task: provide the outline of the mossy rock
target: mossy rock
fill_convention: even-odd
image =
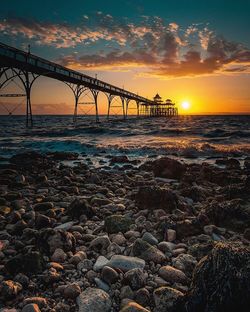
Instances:
[[[128,217],[120,215],[110,215],[112,216],[108,216],[105,220],[105,229],[109,234],[121,232],[124,233],[128,231],[129,230],[132,223],[132,220]]]

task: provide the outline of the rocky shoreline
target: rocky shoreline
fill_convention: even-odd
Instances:
[[[44,155],[32,152],[13,156],[8,164],[0,164],[0,311],[5,312],[21,311],[26,312],[38,311],[121,312],[210,311],[248,311],[250,286],[250,159],[246,157],[243,166],[234,158],[215,161],[222,167],[206,164],[185,164],[165,156],[142,164],[132,162],[125,156],[110,157],[110,167],[92,168],[80,162],[71,167],[63,164],[63,160],[78,160],[75,153],[52,153]]]

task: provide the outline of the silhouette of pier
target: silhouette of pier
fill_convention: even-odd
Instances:
[[[174,106],[174,103],[163,103],[158,99],[150,100],[142,96],[110,84],[106,82],[73,70],[34,55],[16,48],[0,43],[0,91],[9,83],[15,79],[19,79],[26,94],[2,94],[1,97],[13,97],[26,96],[26,126],[33,126],[33,121],[31,97],[31,90],[34,82],[38,77],[43,76],[59,80],[69,86],[73,93],[75,99],[73,120],[76,122],[78,113],[78,108],[80,104],[93,105],[95,109],[96,122],[99,122],[98,101],[98,95],[102,92],[107,96],[108,106],[107,118],[109,119],[112,107],[121,107],[123,118],[127,119],[129,107],[133,100],[136,105],[136,116],[149,116],[153,117],[178,115],[178,110],[173,110],[169,105]],[[88,89],[93,97],[93,102],[79,102],[79,99]],[[121,99],[118,102],[117,98]]]

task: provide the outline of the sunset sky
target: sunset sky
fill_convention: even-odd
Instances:
[[[157,92],[165,99],[170,98],[179,105],[181,113],[250,113],[250,0],[164,0],[127,0],[113,1],[81,0],[61,1],[57,0],[27,1],[13,0],[1,2],[0,19],[0,41],[9,45],[26,50],[29,43],[32,53],[74,69],[98,78],[146,97],[152,98]],[[33,110],[35,114],[72,114],[74,99],[69,87],[58,81],[46,78],[39,78],[35,83],[32,92]],[[100,113],[107,113],[107,100],[101,95],[100,100]],[[2,98],[1,102],[10,107],[20,100],[8,101]],[[190,102],[190,108],[186,110],[180,107],[183,101]],[[23,104],[17,109],[17,113],[23,113],[25,108]],[[14,84],[8,87],[10,91],[18,89]],[[7,112],[0,104],[0,115]],[[87,95],[83,101],[90,101]]]

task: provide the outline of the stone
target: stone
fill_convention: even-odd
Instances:
[[[29,284],[29,280],[28,276],[24,275],[26,274],[20,273],[16,275],[14,279],[14,281],[20,283],[25,289]]]
[[[87,216],[87,218],[92,218],[96,213],[95,214],[95,209],[91,206],[89,204],[85,199],[80,199],[76,198],[75,200],[71,202],[67,210],[67,214],[73,218],[78,219],[83,214]]]
[[[119,269],[125,272],[126,272],[132,269],[137,268],[144,269],[145,265],[145,261],[144,260],[137,257],[126,256],[120,255],[113,255],[111,259],[107,264],[109,266],[115,269]]]
[[[22,312],[39,312],[42,310],[40,310],[38,305],[34,303],[30,303],[30,304],[25,305],[22,310]]]
[[[168,229],[166,233],[167,238],[168,242],[172,242],[176,240],[176,231],[172,229]]]
[[[52,256],[51,257],[51,261],[60,263],[64,263],[67,258],[67,254],[62,250],[63,249],[57,248],[54,252]]]
[[[20,254],[14,257],[7,261],[5,265],[5,269],[11,274],[14,275],[21,272],[29,274],[34,273],[38,273],[42,271],[44,269],[45,265],[42,255],[38,252],[31,252],[24,254]]]
[[[144,307],[135,302],[130,302],[124,306],[120,311],[121,312],[150,312],[149,310],[144,308]]]
[[[112,268],[108,266],[104,266],[102,270],[101,277],[107,284],[111,285],[117,282],[119,278],[119,274]]]
[[[179,283],[186,284],[188,279],[187,280],[187,276],[181,271],[175,268],[168,265],[160,268],[158,272],[161,277],[168,282],[172,283]]]
[[[34,211],[46,211],[54,208],[54,204],[51,202],[40,202],[42,203],[38,203],[33,206]]]
[[[185,301],[185,305],[188,310],[192,309],[194,311],[208,311],[212,310],[217,312],[222,311],[249,311],[250,299],[249,295],[250,291],[250,252],[249,247],[246,247],[236,242],[218,242],[215,246],[210,254],[202,259],[195,268],[192,281],[191,288]]]
[[[176,246],[175,244],[171,242],[167,242],[163,241],[164,242],[160,242],[158,245],[159,250],[160,250],[164,253],[168,252],[172,253]]]
[[[59,225],[54,228],[55,230],[59,230],[59,229],[67,231],[73,227],[74,223],[73,221],[70,221]]]
[[[152,245],[156,245],[158,244],[158,240],[150,233],[149,232],[145,232],[142,237],[142,239],[146,241],[147,242]]]
[[[35,222],[36,226],[37,229],[41,229],[47,227],[51,227],[51,225],[52,223],[50,218],[49,217],[42,214],[39,214],[36,218]]]
[[[127,286],[123,286],[121,289],[120,294],[120,299],[125,299],[125,298],[129,299],[133,299],[134,297],[134,293],[130,286],[129,285],[125,285]]]
[[[106,235],[98,237],[91,241],[90,245],[89,247],[94,249],[95,250],[103,252],[105,252],[110,244],[111,244],[109,237]]]
[[[162,312],[171,311],[175,305],[177,301],[178,300],[183,297],[183,293],[177,290],[167,286],[162,286],[164,287],[157,288],[153,293],[153,297],[156,309],[157,312]]]
[[[79,285],[75,283],[73,283],[68,285],[64,288],[63,295],[65,299],[74,299],[80,295],[81,291],[81,289]]]
[[[24,306],[25,305],[32,303],[36,304],[40,307],[38,308],[43,308],[47,306],[47,300],[45,298],[41,297],[28,297],[30,298],[25,298],[23,302]]]
[[[123,282],[126,284],[127,284],[134,290],[136,290],[145,286],[146,282],[146,275],[143,271],[142,269],[137,268],[128,271],[125,273]]]
[[[176,227],[176,232],[177,238],[181,240],[182,239],[191,236],[197,235],[202,233],[203,231],[202,227],[199,221],[200,220],[190,220],[186,219],[188,220],[179,221],[177,222]]]
[[[132,251],[133,255],[142,259],[146,261],[152,261],[155,263],[161,263],[166,260],[166,257],[160,250],[141,239],[137,239],[134,243],[132,247]]]
[[[189,277],[191,277],[193,271],[197,263],[197,261],[192,255],[186,254],[181,254],[174,258],[172,259],[173,267],[174,267],[182,271]]]
[[[98,288],[99,288],[107,292],[108,292],[110,288],[108,284],[101,280],[100,278],[96,277],[95,276],[94,280]]]
[[[135,295],[135,301],[138,303],[143,306],[148,306],[150,303],[150,293],[147,288],[141,288],[138,290],[137,291]]]
[[[163,158],[158,159],[153,162],[153,171],[155,176],[158,177],[166,178],[171,179],[181,179],[184,174],[186,170],[186,166],[177,160],[166,157],[161,157]]]
[[[77,298],[76,301],[78,306],[79,312],[110,312],[112,304],[109,295],[104,291],[100,289],[94,288],[88,288],[82,292]]]
[[[12,281],[13,280],[8,280],[6,281],[2,281],[0,285],[0,294],[3,300],[8,300],[16,297],[21,290],[22,290],[22,286],[20,283]]]
[[[132,221],[130,218],[120,215],[112,215],[105,218],[105,229],[109,234],[121,232],[124,233],[128,231],[129,230],[132,223]]]
[[[178,199],[175,193],[171,190],[166,188],[162,188],[158,186],[143,186],[139,188],[138,192],[135,197],[136,203],[140,210],[145,209],[162,209],[170,214],[174,209],[178,208]]]
[[[102,270],[103,267],[109,263],[109,261],[106,257],[102,256],[99,256],[96,261],[93,268],[95,270],[93,271],[98,271]]]
[[[75,265],[76,265],[82,261],[87,258],[87,256],[85,252],[83,251],[79,251],[71,257],[69,261],[69,263],[71,263]]]
[[[77,270],[83,271],[81,270],[87,271],[92,269],[93,267],[93,262],[89,259],[85,259],[83,260],[77,264]]]

